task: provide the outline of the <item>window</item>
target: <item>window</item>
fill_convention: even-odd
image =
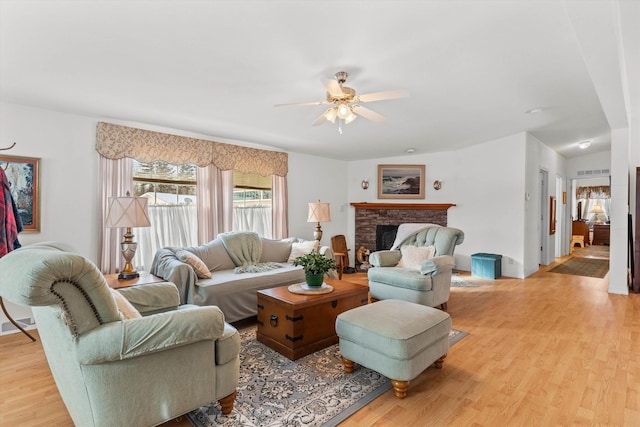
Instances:
[[[238,195],[241,209],[250,210],[249,206],[257,199],[260,205],[265,206],[265,201],[272,198],[272,221],[261,221],[262,230],[254,224],[238,226],[243,229],[252,229],[261,233],[266,237],[283,238],[288,236],[287,187],[288,155],[284,152],[264,150],[174,135],[102,122],[98,122],[96,130],[96,149],[100,155],[100,167],[99,178],[101,182],[100,209],[103,223],[109,198],[117,194],[123,194],[135,187],[134,194],[152,198],[153,211],[161,211],[164,206],[168,212],[195,210],[202,224],[197,224],[197,219],[186,225],[177,221],[177,227],[188,226],[190,230],[181,230],[169,239],[165,240],[151,232],[155,227],[136,229],[137,239],[140,243],[143,233],[154,242],[153,248],[169,245],[179,246],[182,240],[190,240],[183,236],[198,235],[197,239],[191,237],[189,244],[213,240],[220,232],[233,230],[233,169],[251,170],[274,183],[265,185],[237,185],[242,190],[260,189],[268,193]],[[120,268],[119,237],[116,230],[103,228],[98,249],[100,268],[105,273],[115,271]],[[163,146],[162,156],[170,162],[175,159],[175,164],[138,162],[134,187],[133,183],[133,159],[157,150],[159,143]],[[138,252],[148,252],[147,261],[134,260],[137,267],[149,268],[153,253],[140,245]],[[198,182],[198,186],[192,174],[195,169]],[[227,153],[217,157],[212,153]],[[200,166],[196,167],[183,163],[192,163]]]
[[[168,246],[182,247],[198,245],[198,239],[196,183],[196,166],[191,164],[175,165],[163,161],[143,162],[133,160],[134,196],[149,198],[148,209],[151,226],[137,229],[134,233],[139,244],[133,263],[139,271],[149,270],[154,255],[158,249]],[[233,231],[253,231],[267,238],[272,238],[272,205],[271,176],[264,177],[257,174],[244,174],[234,170],[233,217]]]
[[[139,162],[133,159],[134,195],[149,198],[149,206],[160,205],[181,205],[195,203],[196,187],[196,166],[191,164],[175,165],[162,161],[156,161],[148,163]]]
[[[161,161],[157,161],[146,163],[133,160],[134,196],[149,198],[148,209],[151,226],[137,229],[135,233],[139,244],[134,260],[134,264],[138,270],[149,270],[154,255],[158,249],[168,246],[176,246],[181,247],[197,245],[196,176],[196,166],[191,164],[176,165]]]
[[[233,202],[233,231],[253,231],[264,237],[272,238],[272,180],[271,176],[263,176],[253,173],[246,174],[234,171],[233,181],[234,185]]]

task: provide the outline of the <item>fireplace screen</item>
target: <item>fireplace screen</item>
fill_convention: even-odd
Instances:
[[[398,228],[398,225],[376,225],[376,250],[387,250],[391,248],[395,240]]]

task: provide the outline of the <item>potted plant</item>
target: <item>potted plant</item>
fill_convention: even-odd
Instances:
[[[298,257],[294,260],[293,265],[303,267],[305,274],[305,280],[308,286],[313,287],[320,287],[323,283],[324,274],[328,272],[329,270],[338,268],[337,267],[335,260],[328,258],[316,251],[313,251],[308,254]]]

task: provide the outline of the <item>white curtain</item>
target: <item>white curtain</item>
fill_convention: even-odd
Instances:
[[[135,236],[134,240],[138,242],[138,248],[133,261],[134,267],[139,271],[149,271],[154,256],[158,249],[168,246],[182,247],[197,246],[198,236],[197,207],[193,205],[163,205],[149,206],[148,211],[151,227],[135,228],[133,232]]]
[[[272,239],[281,239],[289,237],[288,228],[288,204],[287,181],[286,176],[272,175]]]
[[[124,260],[120,251],[120,243],[123,239],[124,230],[116,228],[105,228],[109,198],[114,197],[125,196],[127,191],[132,193],[133,182],[132,178],[133,174],[132,161],[127,158],[115,159],[115,160],[100,156],[99,165],[99,177],[98,181],[100,198],[99,219],[99,239],[98,253],[99,267],[102,273],[106,274],[118,272],[124,267]]]
[[[232,216],[233,196],[233,170],[222,171],[212,164],[205,167],[198,167],[196,172],[197,182],[196,188],[197,194],[197,203],[198,243],[203,244],[215,239],[218,234],[224,232],[231,231],[233,224]]]
[[[140,271],[149,271],[154,254],[158,249],[167,246],[194,246],[208,242],[216,238],[219,233],[230,231],[254,231],[267,238],[279,239],[288,237],[287,196],[287,187],[286,176],[273,175],[272,198],[272,207],[253,207],[233,208],[233,170],[220,171],[215,165],[211,164],[205,167],[197,167],[197,206],[190,205],[168,206],[149,206],[150,227],[132,229],[139,247],[133,260],[134,267]],[[99,227],[102,231],[99,236],[99,268],[105,274],[120,272],[124,265],[124,260],[120,251],[120,244],[125,230],[105,228],[109,197],[124,196],[128,190],[133,194],[133,173],[132,160],[128,158],[112,159],[100,156],[99,188],[100,196]]]
[[[268,238],[273,238],[271,226],[272,220],[272,210],[271,206],[249,206],[245,207],[237,206],[233,208],[233,231],[252,231],[257,233],[261,236]]]

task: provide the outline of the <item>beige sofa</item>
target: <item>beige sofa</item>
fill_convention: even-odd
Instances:
[[[253,316],[257,314],[257,291],[270,288],[304,282],[304,273],[301,267],[293,266],[291,258],[303,253],[315,242],[294,238],[272,240],[259,237],[259,248],[241,247],[240,251],[244,253],[251,252],[255,258],[258,250],[257,265],[267,265],[273,268],[256,271],[260,269],[244,268],[247,272],[233,272],[238,269],[242,269],[236,256],[235,261],[228,251],[222,239],[219,237],[212,241],[198,247],[174,248],[162,248],[155,254],[150,271],[153,274],[173,283],[178,287],[181,303],[195,304],[201,306],[216,305],[223,311],[226,321],[233,322]],[[210,273],[210,277],[199,277],[196,269],[183,260],[186,253],[180,251],[185,251],[196,256],[203,262]],[[318,248],[319,252],[329,258],[334,258],[333,249],[323,246]],[[337,278],[337,273],[333,270],[329,276]]]

